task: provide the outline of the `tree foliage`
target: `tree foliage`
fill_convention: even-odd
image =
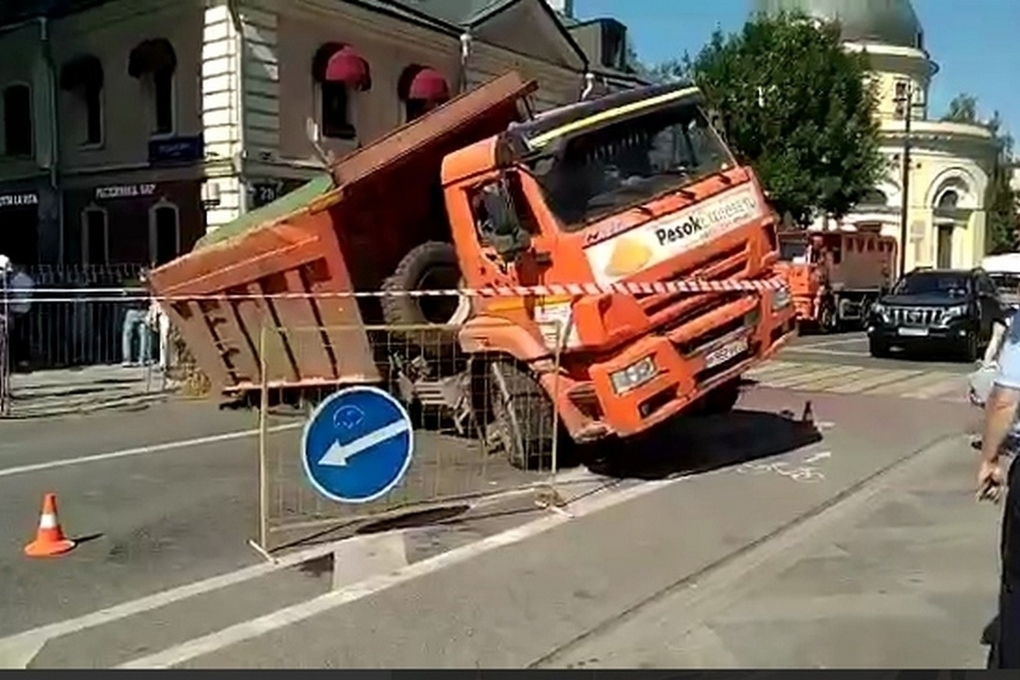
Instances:
[[[1003,127],[1000,115],[997,111],[989,121],[983,122],[979,119],[977,97],[962,92],[951,101],[942,120],[946,121],[984,125],[991,130],[995,144],[995,157],[991,169],[985,205],[986,209],[987,250],[992,253],[1001,253],[1014,251],[1019,247],[1017,230],[1020,225],[1017,218],[1018,196],[1012,187],[1014,139]]]
[[[661,80],[690,77],[703,89],[710,106],[719,113],[726,139],[737,156],[754,167],[776,209],[805,225],[820,213],[839,217],[847,213],[877,183],[885,167],[880,151],[874,96],[866,82],[867,66],[864,56],[843,50],[837,25],[806,21],[802,16],[784,15],[776,17],[759,16],[746,23],[741,32],[725,36],[718,30],[696,56],[658,66],[655,75]]]

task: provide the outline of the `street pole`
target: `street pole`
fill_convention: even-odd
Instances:
[[[903,108],[905,117],[904,136],[902,154],[901,201],[899,259],[899,276],[901,277],[905,274],[906,260],[906,253],[908,238],[909,204],[910,199],[909,192],[911,168],[911,123],[913,107],[912,84],[908,82]]]

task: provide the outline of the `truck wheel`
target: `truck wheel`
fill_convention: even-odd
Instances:
[[[718,386],[702,397],[692,409],[692,415],[705,416],[729,413],[735,406],[740,396],[740,379],[734,379]]]
[[[535,378],[511,360],[495,360],[489,366],[489,395],[493,418],[487,438],[501,446],[510,464],[519,469],[526,470],[538,467],[543,459],[551,450],[555,434],[553,412],[551,401]]]
[[[413,249],[401,260],[393,274],[382,282],[383,292],[397,294],[382,298],[381,306],[385,324],[393,326],[439,326],[462,323],[470,313],[470,299],[458,296],[415,297],[399,294],[408,291],[458,289],[461,283],[461,275],[454,245],[442,242],[426,242]],[[432,358],[449,357],[456,340],[456,329],[447,327],[430,330],[424,328],[393,331],[394,335],[418,347],[423,353]]]
[[[820,329],[822,333],[833,333],[837,331],[839,326],[839,321],[836,309],[834,304],[827,302],[821,306],[818,323]]]

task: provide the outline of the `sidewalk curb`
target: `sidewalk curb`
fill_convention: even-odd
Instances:
[[[114,410],[141,405],[146,405],[168,400],[176,395],[174,391],[157,392],[113,398],[93,400],[37,409],[30,407],[23,409],[12,409],[11,414],[0,416],[0,420],[16,421],[35,420],[74,415],[83,415],[108,410]]]

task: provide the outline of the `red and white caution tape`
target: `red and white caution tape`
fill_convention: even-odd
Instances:
[[[10,298],[46,296],[41,301],[119,301],[156,299],[163,302],[246,300],[382,298],[387,297],[448,297],[457,296],[481,298],[516,297],[570,297],[609,294],[637,295],[742,292],[786,289],[789,285],[782,277],[759,280],[690,280],[644,283],[621,282],[606,284],[588,283],[566,284],[551,284],[532,286],[499,286],[480,289],[456,289],[389,291],[310,292],[259,293],[165,296],[155,295],[142,288],[39,288],[32,290],[9,290]],[[53,299],[53,295],[65,297]]]

